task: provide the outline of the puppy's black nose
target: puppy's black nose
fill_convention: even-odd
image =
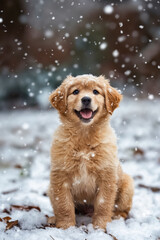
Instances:
[[[83,104],[83,105],[88,106],[91,102],[91,98],[89,97],[83,97],[81,100]]]

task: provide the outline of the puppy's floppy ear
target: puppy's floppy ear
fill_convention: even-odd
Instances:
[[[52,92],[49,98],[51,105],[55,108],[61,113],[65,113],[67,106],[66,107],[66,102],[67,92],[66,94],[67,88],[66,90],[65,85],[63,82],[56,90]]]
[[[106,106],[108,112],[110,112],[108,113],[112,115],[113,111],[118,107],[120,102],[122,98],[122,95],[114,88],[109,85],[109,83],[107,83],[105,98],[106,96]]]

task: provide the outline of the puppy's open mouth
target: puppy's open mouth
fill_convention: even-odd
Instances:
[[[81,109],[80,111],[75,110],[76,115],[84,122],[89,122],[92,118],[93,120],[93,118],[97,112],[98,110],[98,109],[94,111],[92,111],[92,110],[88,108],[83,108],[85,109]]]

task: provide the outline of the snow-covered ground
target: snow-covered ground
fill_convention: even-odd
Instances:
[[[37,240],[63,240],[100,240],[108,240],[112,239],[123,240],[156,240],[160,239],[160,110],[159,112],[160,100],[143,100],[135,101],[128,99],[124,99],[119,109],[114,112],[112,119],[112,124],[115,129],[118,136],[119,156],[124,170],[131,175],[132,175],[135,181],[135,193],[133,203],[133,207],[127,220],[120,219],[113,221],[107,225],[107,234],[99,230],[93,230],[90,217],[86,216],[77,216],[78,227],[74,227],[64,230],[53,228],[47,226],[47,216],[52,216],[52,208],[46,193],[49,182],[50,159],[49,154],[52,135],[59,122],[58,116],[55,110],[48,111],[32,110],[20,111],[16,110],[8,113],[0,113],[0,215],[0,219],[10,215],[12,221],[18,220],[18,225],[6,231],[6,224],[4,221],[0,222],[0,240]],[[19,206],[27,206],[28,208],[21,210]],[[31,207],[36,206],[36,208]]]

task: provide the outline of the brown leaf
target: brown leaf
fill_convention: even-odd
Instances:
[[[11,217],[7,216],[3,218],[0,218],[0,222],[4,222],[8,225],[6,225],[6,230],[8,230],[17,225],[18,225],[18,220],[13,221],[9,221],[11,220]]]
[[[0,222],[2,222],[2,221],[6,223],[10,220],[12,219],[8,216],[7,216],[3,218],[0,218]]]
[[[2,192],[2,194],[5,194],[3,195],[8,194],[18,191],[18,189],[13,189],[11,190]]]
[[[18,225],[18,220],[13,221],[7,222],[6,230],[8,230],[12,228],[17,225]]]
[[[110,235],[114,240],[118,240],[114,235],[110,234],[107,235]]]
[[[41,209],[37,206],[27,206],[15,205],[11,205],[11,208],[18,209],[18,210],[22,210],[29,211],[33,209],[37,209],[40,213]]]
[[[133,177],[135,180],[138,179],[142,179],[143,177],[141,175],[137,175]]]
[[[134,150],[133,148],[134,155],[139,155],[143,156],[144,154],[144,150],[140,148],[135,148]]]
[[[3,221],[6,223],[10,222],[8,221],[11,220],[11,217],[7,216],[3,218]]]
[[[5,208],[5,210],[4,208],[2,212],[5,213],[10,214],[10,211],[9,210]]]
[[[54,240],[56,240],[51,236],[50,234],[51,239]]]
[[[137,185],[142,188],[145,188],[151,190],[153,192],[159,192],[160,190],[160,188],[158,187],[147,186],[142,184]]]
[[[57,226],[54,224],[46,224],[44,225],[40,226],[42,227],[35,227],[38,229],[42,229],[51,228],[55,228]]]
[[[18,169],[22,169],[23,168],[20,164],[17,164],[13,166]]]

